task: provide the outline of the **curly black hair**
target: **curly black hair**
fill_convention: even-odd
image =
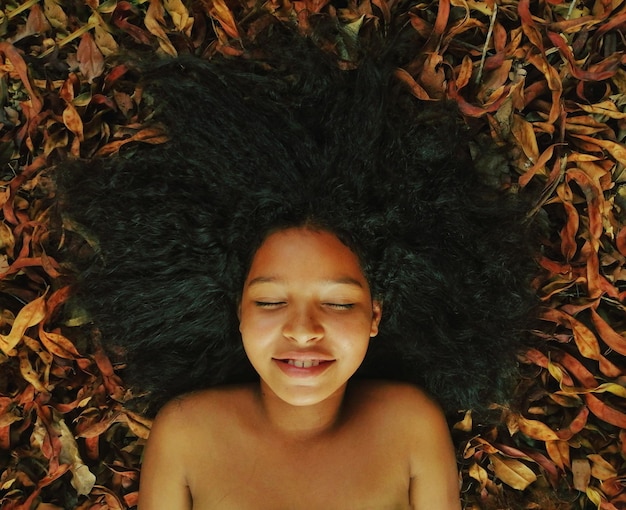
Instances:
[[[515,353],[523,340],[525,323],[534,300],[529,281],[535,268],[523,201],[516,194],[496,192],[479,181],[468,150],[469,135],[453,105],[418,101],[393,78],[393,66],[367,57],[356,70],[340,70],[332,59],[304,39],[295,40],[291,46],[262,61],[181,57],[159,61],[144,71],[145,93],[155,105],[154,120],[166,125],[170,140],[160,145],[135,145],[112,157],[67,165],[58,178],[61,209],[97,237],[100,247],[90,266],[79,275],[76,295],[101,332],[106,345],[123,347],[128,367],[123,377],[147,395],[142,399],[149,414],[178,394],[214,385],[249,380],[255,376],[241,346],[236,307],[253,253],[269,232],[306,223],[334,233],[358,255],[375,297],[384,303],[383,321],[357,376],[391,378],[417,383],[433,394],[448,411],[481,407],[502,394],[516,368]]]

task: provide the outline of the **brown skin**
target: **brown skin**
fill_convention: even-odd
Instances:
[[[281,509],[379,509],[460,510],[460,505],[455,458],[446,423],[439,408],[418,389],[408,385],[378,381],[347,382],[363,360],[369,339],[377,334],[382,308],[372,297],[356,256],[332,234],[299,227],[272,234],[256,253],[243,290],[239,312],[242,337],[248,357],[261,376],[259,384],[224,387],[198,392],[169,403],[156,418],[147,447],[142,470],[139,510],[202,509],[270,510]],[[295,368],[284,358],[311,361],[324,360],[319,366]]]

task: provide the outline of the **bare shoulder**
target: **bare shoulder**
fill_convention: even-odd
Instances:
[[[383,381],[359,381],[354,389],[355,399],[368,415],[368,418],[389,433],[389,444],[394,443],[401,445],[401,451],[406,454],[410,475],[410,495],[411,508],[420,510],[434,508],[450,510],[460,510],[459,486],[455,454],[447,422],[439,405],[420,388],[408,384]]]
[[[443,420],[443,413],[438,404],[419,387],[407,383],[379,380],[365,380],[356,382],[354,390],[358,399],[365,405],[373,408],[378,412],[392,415],[395,420],[403,419],[408,420],[414,425],[421,422],[431,422],[435,419]]]
[[[193,440],[195,432],[201,433],[206,437],[212,428],[219,430],[222,422],[233,420],[234,414],[243,412],[247,405],[252,399],[252,389],[248,386],[228,386],[198,391],[175,398],[166,404],[159,412],[154,422],[151,434],[179,436],[180,441]]]

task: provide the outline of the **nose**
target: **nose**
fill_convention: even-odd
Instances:
[[[284,324],[283,331],[283,335],[291,341],[304,344],[316,342],[322,339],[324,335],[324,330],[323,326],[319,320],[318,315],[313,307],[305,306],[294,306],[289,312],[287,319]]]

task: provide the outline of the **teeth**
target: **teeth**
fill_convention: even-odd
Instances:
[[[290,359],[286,361],[290,365],[295,366],[301,368],[309,368],[314,366],[318,366],[321,362],[318,360],[294,360]]]

